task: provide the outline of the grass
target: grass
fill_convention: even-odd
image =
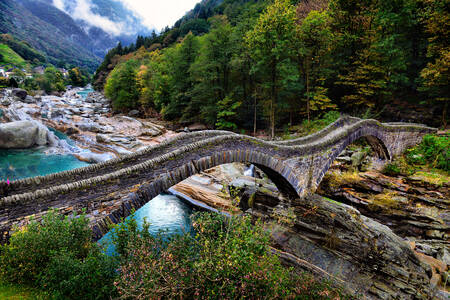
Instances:
[[[49,297],[43,293],[43,292],[30,287],[19,285],[5,283],[0,280],[0,299],[5,300],[12,300],[25,299],[23,300],[32,299],[48,299]]]
[[[437,186],[441,186],[445,184],[450,182],[450,176],[444,171],[439,170],[435,170],[429,171],[421,170],[419,171],[414,173],[411,177],[412,178],[418,179],[423,182],[432,184]]]
[[[0,53],[3,57],[0,63],[2,65],[8,64],[20,67],[24,67],[28,64],[27,63],[24,59],[8,46],[5,44],[0,44]]]

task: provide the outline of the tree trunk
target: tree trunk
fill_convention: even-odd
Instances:
[[[310,120],[310,103],[309,84],[309,72],[308,61],[307,59],[305,68],[306,78],[306,84],[307,102],[307,115],[308,123]]]
[[[254,101],[254,118],[253,131],[253,135],[256,136],[257,126],[257,90],[255,86]]]
[[[273,141],[275,134],[275,115],[276,95],[276,63],[275,59],[272,63],[272,80],[271,95],[270,112],[271,132],[271,138]]]
[[[446,130],[447,126],[447,113],[448,101],[446,101],[444,100],[443,110],[442,114],[442,118],[443,130]]]

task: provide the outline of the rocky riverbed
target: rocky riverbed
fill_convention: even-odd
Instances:
[[[0,148],[13,149],[40,146],[48,146],[48,151],[52,153],[71,153],[81,160],[89,162],[101,162],[122,155],[137,151],[149,145],[157,143],[175,134],[156,122],[123,115],[112,115],[110,101],[99,92],[90,92],[85,99],[77,93],[83,90],[76,88],[69,90],[60,96],[43,95],[39,93],[33,96],[28,95],[26,91],[19,89],[5,89],[0,92]],[[62,141],[48,128],[52,128],[69,136],[75,142],[73,146]],[[135,111],[129,114],[134,115]]]
[[[370,299],[448,299],[449,247],[450,220],[449,215],[449,178],[445,176],[442,182],[431,182],[419,172],[406,178],[386,176],[379,171],[381,162],[359,151],[346,151],[337,161],[325,178],[318,191],[323,197],[318,196],[288,205],[288,200],[281,197],[276,188],[259,170],[244,175],[246,168],[240,164],[224,165],[187,179],[171,189],[177,193],[221,211],[232,213],[246,212],[269,221],[267,227],[271,232],[275,249],[287,263],[302,270],[306,270],[345,286],[349,292],[359,294]]]
[[[283,199],[276,187],[260,170],[239,164],[223,165],[191,177],[171,188],[171,192],[190,200],[195,205],[232,214],[248,213],[268,220],[268,228],[272,233],[274,250],[289,264],[302,270],[306,270],[345,286],[350,292],[359,294],[371,299],[426,299],[433,297],[448,299],[445,288],[448,279],[450,222],[449,205],[449,178],[442,174],[437,179],[425,171],[404,177],[390,177],[379,172],[385,162],[371,158],[365,150],[355,149],[345,151],[326,175],[318,191],[321,196],[315,196],[302,202],[297,199]],[[96,92],[89,93],[85,99],[77,93],[82,89],[72,89],[59,96],[52,96],[39,94],[32,96],[19,89],[0,91],[0,148],[9,149],[41,147],[48,153],[70,153],[82,161],[99,162],[133,152],[177,134],[159,121],[137,118],[138,112],[132,112],[128,115],[113,115],[108,99]],[[75,143],[68,143],[58,132],[66,134]],[[206,129],[197,124],[192,130]]]

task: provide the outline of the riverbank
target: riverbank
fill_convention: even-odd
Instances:
[[[185,180],[172,188],[181,196],[223,211],[230,211],[234,204],[247,213],[277,224],[268,226],[268,230],[272,232],[273,246],[280,251],[290,253],[286,263],[305,271],[314,271],[320,276],[342,283],[355,293],[361,293],[369,297],[379,298],[396,296],[409,297],[400,291],[414,282],[406,282],[395,275],[399,272],[408,277],[417,272],[430,273],[415,284],[415,288],[430,286],[437,299],[446,299],[449,289],[446,283],[450,262],[449,250],[450,218],[448,213],[450,176],[444,172],[419,169],[409,176],[388,176],[382,173],[383,165],[362,148],[355,146],[344,152],[333,165],[317,192],[325,197],[299,203],[287,209],[274,185],[259,171],[254,172],[257,178],[245,176],[243,166],[238,164],[218,167]],[[370,259],[362,252],[357,250],[347,251],[355,247],[375,252]],[[395,254],[403,258],[400,264],[394,262]],[[363,223],[363,228],[353,223],[355,218]],[[378,269],[370,269],[375,265]]]
[[[435,188],[423,191],[423,187],[416,186],[413,174],[405,189],[405,182],[397,183],[400,179],[383,177],[377,169],[381,161],[371,159],[369,150],[350,147],[337,160],[330,172],[333,177],[329,188],[322,186],[319,191],[325,190],[329,198],[311,197],[303,201],[282,198],[275,187],[260,170],[237,164],[220,166],[196,175],[172,187],[171,191],[189,200],[191,204],[233,214],[246,213],[269,222],[267,230],[271,231],[273,247],[294,257],[290,262],[297,268],[311,270],[312,263],[321,275],[334,278],[338,282],[347,282],[352,291],[377,298],[392,297],[409,298],[412,290],[420,290],[420,296],[429,295],[435,287],[444,287],[449,265],[445,262],[448,245],[448,216],[445,212],[448,196],[448,177],[441,180],[442,190]],[[105,101],[102,97],[89,94],[86,100],[76,100],[76,96],[42,99],[37,113],[30,113],[30,107],[21,111],[21,101],[14,98],[8,107],[6,115],[8,119],[15,115],[38,118],[32,120],[47,123],[51,122],[56,129],[64,130],[75,142],[69,150],[85,147],[90,150],[91,156],[115,157],[141,149],[150,140],[155,143],[175,134],[158,124],[150,126],[149,121],[126,116],[110,116],[104,111],[95,112],[94,106]],[[138,185],[126,191],[118,189],[114,193],[115,202],[110,201],[93,215],[105,215],[128,194],[136,192]],[[364,186],[368,186],[365,197],[358,194]],[[344,192],[347,197],[346,202],[337,197]],[[426,203],[428,207],[417,207],[417,202]],[[415,234],[417,238],[413,240],[408,239]],[[98,100],[88,100],[90,95]],[[423,193],[419,195],[413,193],[417,190]],[[423,227],[418,234],[417,227]],[[54,113],[60,109],[63,113]],[[160,132],[154,135],[152,130]]]

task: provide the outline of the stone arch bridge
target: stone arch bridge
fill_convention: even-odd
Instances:
[[[276,185],[285,197],[292,200],[302,198],[314,193],[324,175],[337,156],[350,144],[363,136],[381,158],[388,159],[400,154],[407,148],[420,142],[425,134],[434,132],[436,130],[419,124],[401,123],[381,123],[375,120],[365,120],[349,117],[342,117],[324,129],[310,136],[287,141],[272,142],[224,131],[205,131],[183,134],[157,145],[135,153],[105,162],[69,171],[15,181],[8,186],[5,182],[0,183],[0,243],[6,242],[12,226],[25,224],[31,216],[38,218],[50,208],[55,208],[66,214],[84,209],[89,216],[94,233],[94,238],[98,239],[108,231],[110,223],[118,223],[122,217],[128,216],[133,209],[138,209],[151,199],[181,181],[195,174],[218,165],[233,162],[252,163],[261,168]]]

